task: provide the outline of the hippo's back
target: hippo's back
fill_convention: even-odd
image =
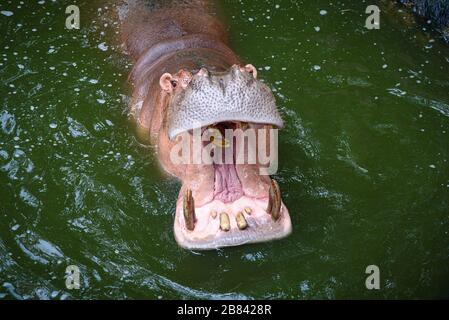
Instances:
[[[138,60],[149,48],[162,43],[172,43],[187,36],[197,35],[201,35],[225,44],[227,43],[227,37],[224,28],[220,22],[211,12],[210,5],[204,0],[124,0],[120,6],[119,14],[122,25],[122,40],[128,53],[134,60]],[[169,45],[167,50],[170,50]]]

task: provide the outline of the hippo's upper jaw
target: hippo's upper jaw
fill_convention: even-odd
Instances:
[[[268,176],[277,169],[277,128],[283,125],[277,110],[273,95],[268,87],[257,79],[256,69],[250,65],[243,67],[234,65],[227,72],[210,74],[205,68],[193,75],[183,69],[175,75],[165,74],[160,78],[160,85],[169,96],[165,119],[166,133],[170,139],[167,143],[170,147],[171,172],[182,172],[177,176],[183,181],[176,207],[174,230],[176,241],[183,247],[190,249],[212,249],[281,238],[291,233],[291,220],[287,209],[282,201],[278,184]]]

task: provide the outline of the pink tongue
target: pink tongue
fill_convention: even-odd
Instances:
[[[232,202],[238,199],[243,196],[243,192],[241,184],[236,172],[234,164],[214,164],[215,174],[215,183],[214,198],[222,201],[225,203]]]

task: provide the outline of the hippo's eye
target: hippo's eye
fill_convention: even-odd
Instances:
[[[177,81],[175,80],[171,80],[171,84],[173,87],[174,89],[177,85]]]

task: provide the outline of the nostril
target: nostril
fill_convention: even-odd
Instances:
[[[177,81],[175,80],[171,80],[171,84],[173,88],[176,88],[177,84]]]

